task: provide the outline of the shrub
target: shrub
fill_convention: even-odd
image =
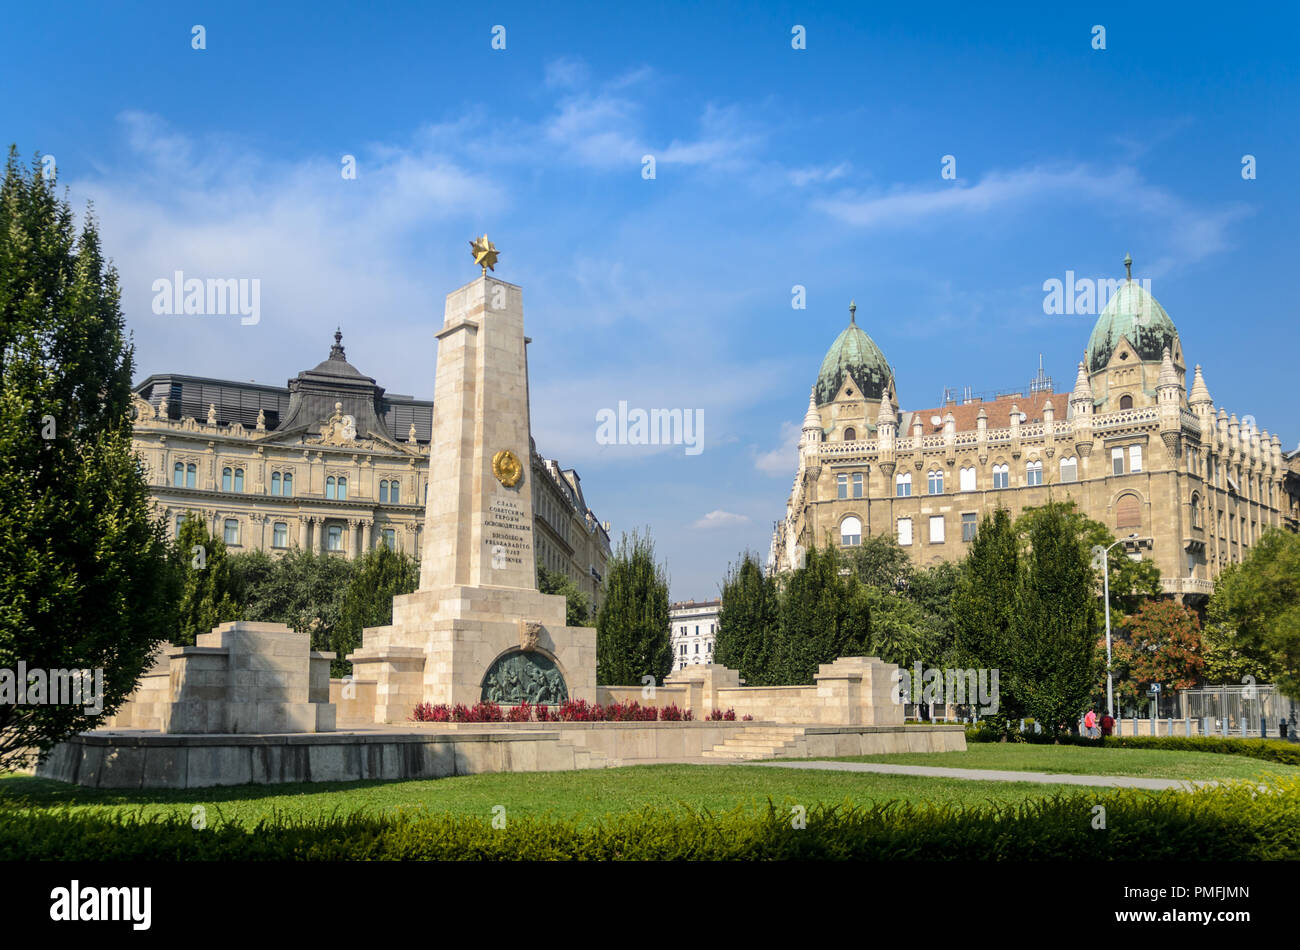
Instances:
[[[427,703],[421,703],[416,707],[410,720],[420,722],[448,722],[451,718],[451,709],[445,704],[434,705]]]
[[[742,721],[753,721],[754,716],[747,714],[742,717]]]
[[[527,816],[512,819],[505,829],[493,829],[490,818],[438,814],[361,812],[304,819],[276,813],[251,827],[218,819],[201,832],[193,831],[188,813],[148,817],[132,812],[73,811],[25,807],[0,809],[0,861],[47,860],[54,855],[68,861],[215,860],[488,860],[511,861],[588,860],[851,860],[1068,861],[1097,860],[1214,862],[1300,859],[1300,779],[1277,779],[1262,787],[1253,782],[1224,783],[1190,792],[1125,789],[1064,793],[1016,802],[968,804],[889,801],[838,805],[817,804],[808,809],[806,827],[793,828],[786,805],[769,801],[766,811],[650,808],[581,825],[574,820]],[[1094,806],[1106,808],[1108,829],[1093,829]]]
[[[727,709],[723,715],[723,721],[735,721],[736,717],[734,709]]]
[[[506,721],[511,722],[526,722],[531,721],[532,717],[533,707],[525,701],[524,703],[513,707],[506,713]]]
[[[684,717],[682,712],[677,705],[674,703],[659,708],[659,719],[662,721],[682,721]]]
[[[547,705],[543,704],[539,704],[535,709],[536,721],[542,722],[553,721],[555,717],[550,713]]]

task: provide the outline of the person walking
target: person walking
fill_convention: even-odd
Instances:
[[[1087,736],[1090,738],[1095,738],[1095,733],[1097,718],[1094,710],[1090,708],[1087,712],[1083,721]]]
[[[1114,730],[1115,720],[1109,713],[1101,718],[1101,731],[1103,738],[1111,736]]]

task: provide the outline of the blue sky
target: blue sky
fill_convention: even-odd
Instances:
[[[1300,441],[1292,394],[1297,331],[1295,170],[1300,167],[1294,13],[1180,4],[1028,4],[986,13],[958,4],[671,5],[315,4],[61,4],[10,9],[0,41],[0,131],[25,154],[51,153],[78,209],[91,199],[123,283],[123,305],[138,348],[138,376],[170,371],[279,383],[324,357],[338,323],[351,361],[391,391],[429,397],[444,295],[475,276],[466,241],[486,230],[503,252],[495,275],[522,286],[530,345],[534,433],[540,450],[579,470],[590,505],[615,531],[649,526],[679,598],[715,596],[727,565],[746,547],[764,553],[794,476],[796,433],[823,353],[847,321],[847,303],[896,368],[904,410],[937,406],[946,385],[993,391],[1027,383],[1041,353],[1059,388],[1068,388],[1095,318],[1042,312],[1047,279],[1121,277],[1125,252],[1178,325],[1189,363],[1201,363],[1215,403],[1254,417],[1290,450]],[[151,283],[179,269],[189,276],[259,278],[262,320],[154,315]],[[618,405],[703,410],[704,451],[596,443],[596,412]],[[807,288],[807,309],[791,309],[792,286]],[[192,25],[206,28],[206,50],[191,49]],[[1257,179],[1242,179],[1242,156],[1255,155]],[[806,50],[790,48],[794,25],[806,27]],[[355,181],[339,174],[345,154],[357,159]],[[505,26],[505,50],[491,48],[493,26]],[[954,156],[956,179],[941,178],[943,155]],[[645,154],[656,156],[655,179],[641,177]],[[1106,49],[1093,49],[1093,26],[1105,26]]]

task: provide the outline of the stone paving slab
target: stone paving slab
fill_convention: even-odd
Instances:
[[[775,761],[729,763],[759,766],[808,769],[992,781],[1023,782],[1161,790],[1172,789],[1187,791],[1214,782],[1127,776],[1103,776],[1023,771],[937,767],[874,763],[827,761]]]

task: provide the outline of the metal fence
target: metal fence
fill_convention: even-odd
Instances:
[[[1280,720],[1287,719],[1290,734],[1294,735],[1297,715],[1300,711],[1300,703],[1289,697],[1284,696],[1273,686],[1237,686],[1203,687],[1178,691],[1171,715],[1177,718],[1192,719],[1211,724],[1216,734],[1240,735],[1243,731],[1250,736],[1261,736],[1261,720],[1268,735],[1278,736]]]

